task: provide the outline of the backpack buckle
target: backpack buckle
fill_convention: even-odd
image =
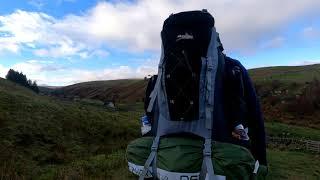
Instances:
[[[158,147],[156,146],[152,146],[151,149],[151,151],[155,152],[156,150],[157,152]]]
[[[151,151],[154,152],[156,152],[158,148],[160,137],[155,137],[155,138],[151,147]]]
[[[207,67],[207,71],[212,71],[214,67],[213,65],[208,65]]]
[[[211,156],[212,153],[211,148],[212,146],[211,139],[206,139],[204,144],[203,155],[206,156]]]

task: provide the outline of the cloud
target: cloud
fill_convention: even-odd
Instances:
[[[236,1],[232,1],[228,0],[224,1],[192,0],[187,3],[177,0],[173,1],[165,0],[161,1],[139,0],[134,3],[126,1],[117,1],[117,3],[101,2],[83,16],[72,16],[65,18],[64,22],[74,22],[66,24],[71,24],[75,27],[70,30],[76,29],[76,33],[81,33],[81,29],[87,25],[86,33],[94,39],[104,42],[112,42],[111,44],[117,46],[124,46],[134,50],[152,50],[159,49],[160,43],[160,31],[164,20],[172,13],[181,11],[206,8],[215,16],[217,28],[225,45],[228,50],[236,50],[241,51],[256,47],[258,41],[273,36],[279,32],[289,23],[298,17],[305,16],[317,11],[318,7],[320,6],[320,2],[316,0],[308,0],[304,1],[294,0],[285,0],[280,2],[275,0],[267,1],[256,1],[252,0]],[[59,27],[65,29],[69,26]],[[281,12],[281,14],[273,12]]]
[[[9,69],[0,64],[0,77],[4,78],[6,75]]]
[[[319,64],[320,63],[320,59],[318,60],[307,60],[297,61],[293,63],[292,62],[292,66],[299,66],[308,65]]]
[[[285,38],[283,37],[277,36],[279,37],[275,37],[269,40],[262,43],[261,47],[265,49],[269,49],[278,48],[282,46],[285,42]]]
[[[52,73],[40,73],[39,77],[43,77],[37,80],[39,84],[58,85],[56,86],[68,85],[76,83],[89,81],[100,80],[106,80],[123,79],[142,78],[151,74],[155,73],[154,67],[143,66],[134,68],[127,66],[119,66],[117,67],[100,69],[98,70],[74,69],[69,69],[59,70]],[[49,78],[48,74],[55,74]]]
[[[28,4],[32,5],[33,6],[39,10],[43,8],[42,7],[46,4],[42,1],[44,0],[28,0]]]
[[[92,44],[86,44],[86,42],[77,39],[76,36],[69,35],[65,32],[61,32],[54,27],[60,21],[53,17],[43,13],[33,12],[29,12],[18,10],[13,13],[9,15],[5,16],[0,16],[0,51],[8,51],[16,53],[24,49],[30,50],[34,55],[41,57],[45,57],[64,58],[68,57],[73,56],[84,58],[90,57],[92,55],[96,56],[107,53],[100,53],[106,50],[100,50],[100,48]]]
[[[23,62],[17,63],[9,67],[6,67],[0,64],[0,77],[5,77],[6,73],[10,68],[19,71],[23,72],[29,79],[36,80],[40,84],[52,85],[61,86],[68,85],[76,83],[97,80],[104,80],[125,79],[140,78],[157,73],[157,66],[153,64],[157,62],[156,60],[146,60],[139,66],[135,68],[127,66],[120,66],[108,68],[103,68],[95,70],[91,70],[78,68],[63,67],[56,65],[53,61],[35,60],[30,60]]]
[[[217,1],[205,0],[191,0],[187,2],[180,0],[138,0],[136,1],[100,1],[94,7],[79,15],[70,14],[58,19],[43,13],[18,10],[11,14],[0,16],[0,32],[7,32],[12,35],[9,37],[0,37],[0,42],[5,42],[8,46],[1,45],[0,50],[8,50],[13,52],[17,52],[23,48],[29,48],[27,44],[34,44],[36,48],[31,50],[36,56],[56,57],[75,56],[84,57],[94,50],[106,46],[113,48],[120,48],[132,51],[160,50],[160,33],[163,21],[172,13],[188,10],[207,8],[214,16],[216,20],[216,26],[227,51],[246,51],[257,48],[257,43],[267,39],[271,39],[281,33],[287,25],[294,21],[299,17],[306,18],[319,13],[320,1],[316,0],[284,0],[280,2],[276,0],[263,1],[247,0],[238,1],[232,0]]]
[[[302,34],[305,38],[312,39],[312,40],[320,37],[320,30],[315,28],[311,26],[304,28],[302,32]]]

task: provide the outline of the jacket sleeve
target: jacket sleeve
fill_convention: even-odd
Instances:
[[[246,69],[242,66],[240,62],[239,62],[243,77],[243,83],[245,94],[244,94],[247,107],[247,112],[245,117],[246,117],[248,121],[249,132],[249,136],[251,140],[251,151],[254,157],[258,160],[260,164],[267,165],[266,154],[266,139],[264,123],[261,110],[260,103],[252,82]]]

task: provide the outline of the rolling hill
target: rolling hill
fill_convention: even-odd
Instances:
[[[81,103],[62,100],[52,97],[43,96],[36,94],[30,90],[4,79],[0,79],[0,179],[89,179],[93,178],[108,179],[113,179],[113,175],[118,174],[118,171],[122,171],[125,165],[125,161],[123,153],[128,142],[134,138],[139,136],[139,123],[137,120],[141,114],[138,110],[133,111],[122,109],[122,111],[115,111],[104,108]]]
[[[73,97],[91,99],[97,99],[103,101],[107,101],[116,98],[116,101],[127,102],[136,102],[141,101],[144,97],[145,92],[145,88],[148,82],[144,80],[138,79],[124,79],[122,80],[96,81],[80,83],[60,88],[55,90],[53,94],[60,97],[67,97],[71,98]]]
[[[98,99],[104,101],[112,99],[113,95],[117,94],[119,96],[118,100],[125,102],[133,102],[140,101],[144,98],[145,88],[147,84],[147,80],[137,79],[125,79],[121,80],[95,81],[80,83],[60,88],[55,89],[54,94],[63,97],[74,97],[94,99]],[[268,83],[272,82],[273,80],[277,80],[285,84],[292,83],[298,83],[303,84],[307,82],[311,82],[315,78],[320,79],[320,63],[315,65],[299,66],[287,66],[269,67],[253,69],[249,69],[249,74],[254,82],[259,84]]]
[[[258,82],[264,82],[268,81],[277,80],[284,82],[292,82],[301,83],[310,82],[315,78],[320,79],[320,64],[313,64],[315,65],[295,66],[282,66],[270,67],[258,68],[249,70],[249,73],[253,80],[253,81]]]
[[[298,66],[285,66],[250,69],[249,73],[255,84],[257,92],[260,97],[263,111],[267,121],[277,121],[315,128],[320,128],[320,83],[314,79],[320,79],[320,64],[314,64],[316,65]],[[116,97],[115,101],[129,103],[140,102],[144,99],[147,82],[146,80],[138,79],[127,79],[123,80],[99,81],[86,82],[60,88],[53,91],[54,95],[70,99],[78,98],[83,99],[96,99],[104,102],[111,100]]]

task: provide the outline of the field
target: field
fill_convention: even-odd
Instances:
[[[53,93],[56,96],[71,98],[77,97],[78,98],[97,99],[103,101],[103,102],[112,100],[124,102],[128,102],[132,103],[134,102],[141,101],[144,97],[144,90],[146,86],[148,81],[143,80],[139,79],[124,79],[122,80],[98,81],[86,82],[60,88],[55,90]],[[46,92],[51,92],[47,90]]]
[[[73,88],[69,87],[68,92],[79,92],[78,96],[87,91],[90,96],[84,98],[94,98],[104,93],[93,89],[98,89],[102,91],[110,91],[109,95],[119,91],[119,101],[117,110],[109,109],[97,103],[91,103],[87,101],[71,101],[67,98],[53,97],[38,94],[0,78],[0,179],[116,179],[137,179],[127,171],[125,155],[126,145],[132,140],[140,136],[139,117],[143,114],[141,98],[143,98],[145,84],[144,80],[127,80],[107,82],[94,82],[85,84],[77,85]],[[291,150],[284,147],[269,146],[268,152],[269,170],[268,179],[320,179],[320,155],[308,152]],[[270,118],[266,124],[267,132],[269,136],[291,137],[305,139],[320,140],[320,129],[283,123],[275,118]],[[128,98],[129,102],[121,102],[121,98]],[[134,96],[131,91],[135,91]],[[94,87],[88,88],[89,85]]]
[[[253,81],[258,82],[265,82],[269,81],[276,80],[289,83],[293,82],[297,83],[301,83],[304,84],[305,82],[309,82],[313,80],[315,78],[320,79],[320,67],[319,63],[314,65],[298,66],[286,66],[270,67],[258,68],[249,70],[249,73],[253,80]]]

